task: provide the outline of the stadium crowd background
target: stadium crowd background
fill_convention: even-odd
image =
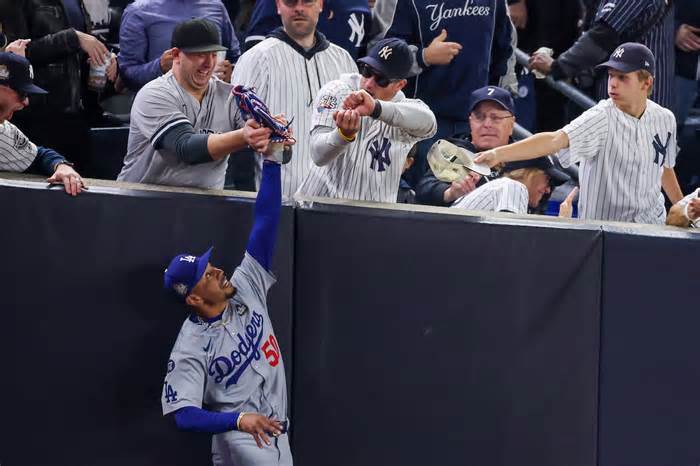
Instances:
[[[438,138],[470,139],[468,99],[474,90],[487,86],[501,86],[513,94],[516,122],[533,133],[557,130],[579,115],[582,111],[524,67],[514,64],[513,45],[533,56],[531,67],[559,79],[565,79],[595,99],[606,97],[599,85],[605,78],[590,71],[623,41],[645,42],[657,56],[657,76],[652,99],[675,112],[680,150],[676,170],[684,195],[700,187],[700,122],[696,103],[700,70],[700,6],[692,0],[680,0],[670,3],[660,0],[620,1],[619,16],[607,16],[606,6],[616,4],[591,0],[495,0],[496,21],[491,31],[466,26],[492,3],[465,0],[463,8],[444,8],[445,3],[435,2],[429,17],[417,18],[407,12],[408,0],[325,0],[317,29],[356,59],[364,56],[373,43],[386,36],[401,37],[414,47],[417,78],[410,79],[404,93],[423,100],[437,116],[437,135],[417,144],[411,154],[397,194],[399,201],[447,206],[479,185],[477,180],[465,179],[437,185],[426,159],[429,148]],[[219,27],[223,45],[228,49],[216,67],[215,75],[225,81],[236,80],[237,60],[281,24],[274,0],[139,0],[135,2],[112,0],[0,0],[0,21],[7,51],[26,56],[32,64],[35,82],[50,93],[30,97],[28,107],[15,114],[12,121],[33,142],[56,150],[72,162],[82,177],[117,178],[105,166],[108,151],[121,160],[127,151],[124,138],[97,142],[93,136],[95,128],[127,128],[134,95],[146,83],[168,72],[172,66],[171,33],[177,22],[194,17],[208,18]],[[225,188],[254,191],[256,187],[256,158],[252,150],[229,157]],[[90,66],[97,61],[105,65],[106,84],[91,82]],[[465,28],[443,28],[440,22],[459,17]],[[426,39],[414,24],[429,23],[434,36]],[[512,142],[508,127],[503,142],[475,148],[481,150]],[[552,48],[554,61],[536,52],[542,47]],[[289,73],[282,82],[308,80],[308,68],[306,78]],[[312,118],[308,115],[293,115],[298,121]],[[546,202],[532,212],[547,211]],[[314,4],[312,0],[285,3]],[[498,22],[499,14],[509,20]],[[289,84],[278,82],[280,89]]]

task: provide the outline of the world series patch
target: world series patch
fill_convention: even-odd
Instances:
[[[338,104],[338,100],[336,96],[330,95],[326,95],[321,98],[317,109],[319,113],[325,110],[331,110],[337,108]]]
[[[25,149],[29,145],[29,141],[26,136],[23,135],[20,131],[15,128],[13,128],[14,133],[13,136],[14,141],[13,146],[16,150],[20,151]]]

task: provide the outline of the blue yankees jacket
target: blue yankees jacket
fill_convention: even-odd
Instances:
[[[497,82],[498,78],[506,73],[507,61],[512,53],[511,43],[512,27],[507,14],[506,0],[383,0],[379,13],[386,29],[385,36],[402,38],[419,49],[416,57],[422,72],[410,81],[404,92],[407,96],[424,100],[438,117],[460,120],[466,120],[467,116],[469,96],[473,90]],[[447,41],[460,43],[464,47],[448,66],[426,66],[422,59],[422,50],[429,45],[434,38],[440,34],[442,29],[447,29]]]
[[[329,41],[347,50],[355,60],[359,58],[367,44],[371,22],[371,15],[367,0],[326,0],[316,28],[324,34]],[[262,40],[272,31],[282,25],[275,4],[275,0],[257,0],[254,7],[245,41],[246,50]]]

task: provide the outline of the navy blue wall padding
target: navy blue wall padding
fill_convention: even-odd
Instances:
[[[303,466],[387,465],[590,466],[596,462],[598,323],[602,237],[600,230],[583,228],[563,230],[553,222],[547,227],[520,226],[514,222],[482,223],[463,217],[360,209],[298,209],[295,284],[294,436],[295,460]]]
[[[599,466],[695,466],[700,464],[700,299],[700,234],[688,234],[686,238],[634,235],[623,229],[606,229],[604,254],[600,394]]]
[[[252,221],[253,200],[234,200],[225,197],[118,191],[119,195],[105,194],[97,187],[73,199],[57,190],[0,187],[3,222],[0,237],[7,249],[0,271],[0,280],[5,287],[0,328],[0,352],[3,362],[0,380],[0,462],[1,466],[201,465],[210,463],[210,436],[177,432],[173,420],[162,418],[160,400],[168,356],[188,311],[163,290],[163,270],[175,254],[188,251],[199,254],[214,245],[212,260],[230,270],[241,261]],[[291,360],[291,319],[293,231],[293,209],[283,206],[278,246],[272,268],[279,280],[270,293],[270,311],[286,362]]]

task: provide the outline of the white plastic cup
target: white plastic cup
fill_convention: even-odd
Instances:
[[[217,51],[217,63],[221,63],[222,62],[226,59],[226,55],[227,51]]]
[[[107,52],[104,57],[104,65],[99,65],[93,62],[90,67],[88,79],[88,87],[92,90],[98,92],[102,91],[105,87],[107,82],[106,71],[109,66],[111,62],[112,57],[111,53]]]

